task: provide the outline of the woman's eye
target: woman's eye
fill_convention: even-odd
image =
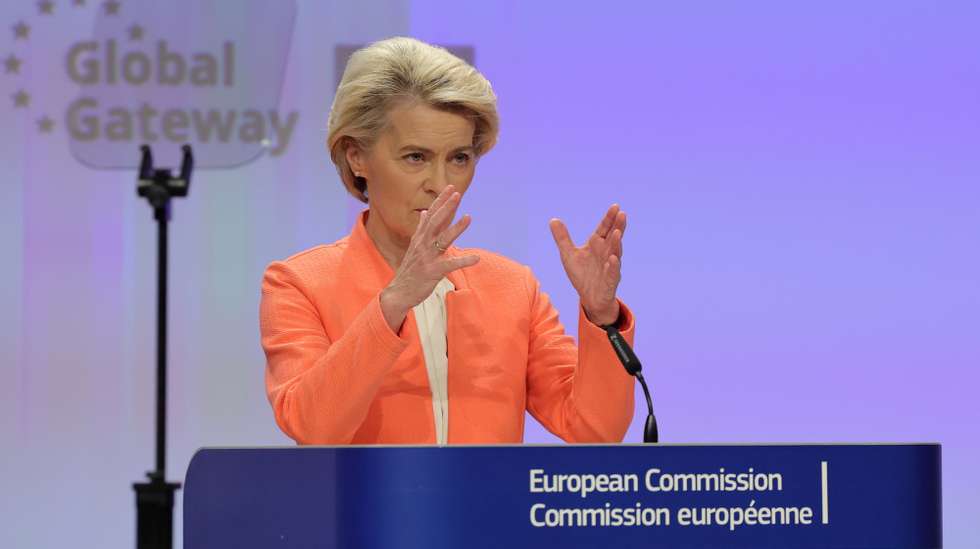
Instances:
[[[464,164],[468,163],[470,159],[470,155],[465,153],[459,153],[454,157],[454,161],[459,164]]]
[[[416,163],[424,161],[424,157],[422,153],[416,152],[414,153],[407,154],[404,158],[408,160],[409,162]]]

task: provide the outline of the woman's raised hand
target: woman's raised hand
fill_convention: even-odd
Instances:
[[[382,312],[393,331],[397,332],[409,311],[428,297],[442,278],[452,271],[473,265],[479,261],[479,256],[471,254],[448,258],[444,253],[466,229],[470,225],[471,217],[464,214],[457,223],[452,223],[462,196],[449,184],[438,196],[427,211],[422,211],[419,223],[392,281],[380,294]]]
[[[573,286],[579,294],[582,305],[589,320],[598,325],[614,324],[619,316],[619,307],[616,296],[617,287],[621,279],[622,240],[626,227],[626,214],[620,210],[618,205],[614,204],[606,212],[595,231],[581,247],[576,247],[570,237],[567,227],[558,219],[552,219],[549,224],[555,241],[558,247],[564,269]]]

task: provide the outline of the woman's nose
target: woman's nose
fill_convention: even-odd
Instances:
[[[446,171],[444,168],[434,164],[426,180],[425,190],[438,196],[449,183]]]

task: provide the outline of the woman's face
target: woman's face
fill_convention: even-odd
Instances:
[[[413,103],[394,107],[388,114],[388,126],[370,149],[362,150],[352,147],[347,150],[348,161],[353,170],[366,178],[370,210],[369,223],[387,232],[389,238],[406,246],[415,232],[422,210],[427,208],[447,185],[452,184],[457,192],[465,193],[474,175],[476,157],[473,145],[475,123],[461,114],[435,109],[425,104]]]

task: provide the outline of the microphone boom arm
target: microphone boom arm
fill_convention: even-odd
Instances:
[[[646,382],[642,374],[642,367],[641,363],[631,347],[619,331],[614,325],[608,325],[603,327],[619,359],[628,373],[640,382],[647,402],[648,414],[644,428],[644,443],[659,443],[659,436],[657,422],[654,413],[651,395]]]

